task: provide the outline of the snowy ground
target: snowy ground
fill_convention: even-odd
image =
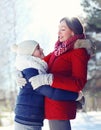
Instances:
[[[77,114],[77,118],[76,119],[71,121],[72,126],[72,130],[101,130],[101,112],[92,112],[84,113],[80,112]],[[0,127],[0,130],[6,130],[11,129],[9,130],[14,130],[14,127],[12,126],[6,126],[4,127]],[[49,130],[48,123],[48,122],[49,121],[45,120],[43,129],[41,130]]]

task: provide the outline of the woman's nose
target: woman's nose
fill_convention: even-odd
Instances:
[[[42,52],[43,52],[43,48],[40,48]]]

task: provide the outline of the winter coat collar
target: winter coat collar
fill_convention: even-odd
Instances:
[[[95,52],[96,48],[92,42],[88,39],[79,39],[75,42],[74,47],[74,49],[83,48],[85,48],[90,56],[93,56]]]

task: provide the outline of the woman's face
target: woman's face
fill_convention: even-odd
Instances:
[[[42,59],[44,58],[44,56],[43,49],[38,45],[37,45],[32,55],[33,56],[38,57]]]
[[[64,42],[65,41],[74,35],[74,33],[67,25],[65,21],[61,21],[61,22],[59,26],[58,37],[60,42]]]

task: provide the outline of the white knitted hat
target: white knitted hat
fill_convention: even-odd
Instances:
[[[18,44],[13,44],[11,48],[13,52],[16,52],[17,54],[26,55],[32,55],[36,47],[39,43],[33,40],[27,40],[25,41],[24,41]]]

